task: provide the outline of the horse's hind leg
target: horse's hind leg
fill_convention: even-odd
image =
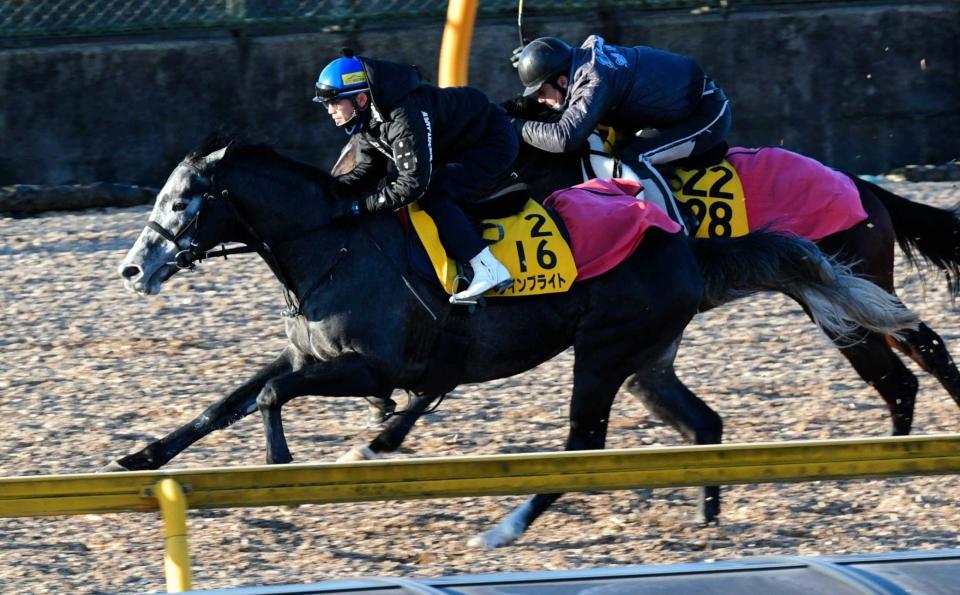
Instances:
[[[891,337],[886,341],[908,356],[927,372],[935,376],[960,407],[960,374],[942,338],[925,324],[921,323],[917,330],[908,330],[903,332],[904,339],[900,340]]]
[[[628,379],[626,387],[629,392],[641,400],[650,413],[672,426],[688,441],[697,444],[721,444],[723,428],[722,418],[678,379],[673,368],[673,363],[679,344],[679,339],[661,361],[638,372]],[[703,523],[715,522],[720,511],[720,486],[705,486],[701,488],[698,510],[698,520]]]
[[[381,453],[392,452],[398,448],[428,407],[438,396],[434,394],[416,394],[411,396],[406,407],[401,411],[394,412],[385,422],[381,431],[365,446],[355,447],[339,458],[337,462],[345,462],[374,459]]]
[[[626,375],[616,375],[603,371],[603,363],[590,369],[575,363],[574,388],[570,414],[570,426],[565,450],[595,450],[604,448],[610,409],[615,396]],[[494,528],[470,539],[469,545],[491,549],[512,543],[523,534],[536,519],[560,497],[561,493],[533,495],[513,511]]]
[[[875,388],[884,400],[891,415],[893,435],[908,435],[911,429],[915,402],[918,389],[918,382],[915,376],[905,365],[887,343],[886,338],[880,335],[869,333],[862,340],[852,345],[837,346],[842,354],[848,359],[862,379]],[[832,336],[835,344],[843,342]]]
[[[256,410],[256,397],[268,380],[288,372],[292,369],[292,352],[285,350],[278,358],[233,392],[207,408],[202,414],[161,439],[155,441],[136,453],[124,457],[104,467],[101,471],[125,471],[158,469],[192,444],[213,431],[225,428]]]

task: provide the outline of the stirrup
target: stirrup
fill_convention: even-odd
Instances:
[[[472,306],[477,305],[479,301],[482,296],[482,294],[474,297],[463,299],[455,297],[455,293],[450,296],[449,302],[454,305],[459,305]]]
[[[470,280],[464,272],[462,275],[459,269],[461,265],[458,262],[458,272],[454,278],[453,285],[454,290],[450,297],[449,302],[454,305],[460,305],[473,306],[477,304],[480,296],[476,296],[472,298],[460,299],[453,297],[460,292],[456,290],[460,285],[462,280],[469,288]]]

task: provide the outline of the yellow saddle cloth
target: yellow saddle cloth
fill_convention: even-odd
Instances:
[[[514,281],[513,285],[502,292],[488,291],[485,296],[517,297],[566,292],[577,277],[577,270],[571,250],[556,223],[543,206],[529,199],[522,211],[509,217],[483,220],[482,236],[487,242],[491,251],[509,270]],[[467,287],[458,287],[458,283],[467,281],[458,275],[456,262],[448,256],[440,241],[436,226],[431,217],[415,203],[407,207],[411,223],[425,249],[441,284],[447,293],[452,294]]]
[[[739,175],[733,165],[725,159],[721,162],[703,169],[676,169],[668,182],[676,198],[689,206],[700,223],[694,235],[702,238],[725,237],[738,237],[749,233],[749,227],[743,187]]]

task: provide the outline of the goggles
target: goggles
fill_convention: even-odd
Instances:
[[[369,93],[369,89],[366,88],[347,91],[343,91],[339,89],[318,83],[315,87],[315,96],[313,102],[323,104],[327,108],[332,103],[338,100],[352,97],[362,92]]]

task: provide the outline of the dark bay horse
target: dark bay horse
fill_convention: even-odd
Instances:
[[[681,333],[703,303],[720,304],[753,292],[775,290],[797,296],[821,325],[836,334],[855,324],[886,334],[915,324],[915,318],[875,285],[850,274],[805,240],[761,232],[734,239],[691,240],[681,235],[649,232],[634,254],[607,274],[574,285],[570,292],[525,299],[498,298],[474,312],[450,305],[435,283],[412,275],[404,265],[408,239],[399,221],[391,215],[331,220],[334,202],[341,199],[333,176],[279,155],[267,147],[211,139],[175,168],[159,194],[147,225],[119,267],[126,288],[141,294],[158,293],[162,283],[222,242],[237,242],[255,248],[281,282],[291,310],[285,321],[288,344],[272,363],[182,427],[107,466],[105,470],[158,469],[199,439],[259,410],[264,424],[268,464],[292,461],[283,431],[281,407],[301,395],[387,398],[395,388],[412,391],[408,415],[392,417],[376,443],[385,451],[395,447],[430,402],[461,384],[501,378],[525,371],[573,346],[575,357],[567,450],[603,449],[611,404],[620,386],[630,377],[670,376]],[[560,495],[535,495],[524,507],[523,529]]]
[[[854,226],[821,239],[816,243],[824,252],[843,262],[850,262],[852,271],[867,278],[894,295],[894,246],[898,243],[911,264],[917,266],[924,260],[941,270],[946,276],[951,294],[955,297],[960,291],[960,220],[956,212],[914,202],[851,175],[868,218]],[[857,334],[860,340],[853,342],[838,337],[828,330],[824,331],[862,378],[879,392],[890,412],[893,435],[906,435],[910,433],[918,387],[918,380],[893,350],[907,355],[924,370],[935,376],[960,407],[960,375],[941,337],[921,321],[917,328],[893,335],[862,329]],[[655,416],[677,429],[687,441],[697,444],[718,444],[722,441],[723,423],[718,413],[681,383],[672,366],[638,371],[627,380],[626,387]],[[542,198],[557,190],[582,181],[581,156],[548,154],[524,144],[518,170],[531,188],[533,196]],[[481,537],[486,545],[494,546],[509,542],[526,529],[531,498],[497,527]],[[720,490],[716,485],[701,488],[697,515],[702,522],[713,522],[720,510]],[[721,304],[703,304],[702,312]]]
[[[894,250],[898,243],[910,263],[918,268],[924,260],[944,273],[952,296],[960,295],[960,217],[956,211],[938,208],[914,202],[855,176],[849,176],[856,186],[867,218],[854,226],[822,238],[816,242],[822,251],[842,262],[851,263],[852,272],[867,278],[894,295]],[[924,370],[935,376],[955,401],[960,405],[960,374],[941,337],[922,321],[917,328],[893,336],[864,332],[859,333],[860,340],[851,344],[827,333],[860,376],[880,393],[890,411],[893,435],[908,435],[911,429],[918,385],[917,379],[896,354],[896,350],[908,356]],[[535,197],[545,197],[554,191],[580,182],[582,170],[576,170],[580,156],[549,154],[525,145],[518,169]],[[695,443],[701,432],[711,436],[720,431],[719,427],[696,429],[703,424],[677,412],[664,410],[661,417],[672,424]],[[644,400],[655,411],[662,408],[657,399]],[[684,407],[691,411],[701,410],[701,403]],[[698,413],[697,418],[712,417]]]
[[[911,264],[918,266],[923,259],[944,272],[953,296],[960,292],[960,220],[956,212],[909,201],[875,184],[850,176],[858,190],[867,218],[854,226],[821,239],[818,244],[822,250],[842,262],[849,262],[853,271],[895,295],[893,271],[895,245],[899,244]],[[960,376],[943,339],[922,321],[918,327],[893,335],[859,329],[857,341],[843,340],[827,329],[827,334],[861,377],[878,391],[890,412],[893,435],[906,435],[910,432],[918,388],[918,380],[896,354],[895,350],[907,355],[925,371],[935,376],[960,406]],[[639,371],[628,379],[625,388],[643,402],[652,414],[677,429],[687,441],[697,444],[713,444],[722,442],[723,423],[719,414],[680,382],[671,366]],[[532,196],[541,200],[556,190],[582,182],[581,155],[547,153],[523,144],[516,168]],[[355,458],[375,458],[379,452],[393,451],[412,422],[406,419],[390,421],[385,431],[366,446],[355,451]],[[698,517],[704,522],[714,521],[719,511],[719,487],[712,486],[701,489]],[[522,515],[509,518],[504,525],[487,535],[488,545],[502,544],[504,536],[523,532]],[[335,170],[344,171],[350,168],[350,152],[345,150]],[[701,312],[721,304],[703,303]]]

